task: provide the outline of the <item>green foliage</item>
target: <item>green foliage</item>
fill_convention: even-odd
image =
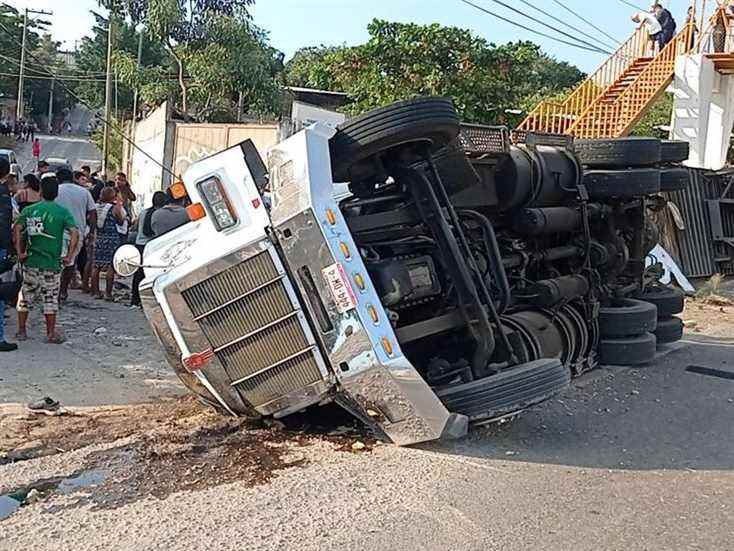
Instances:
[[[141,63],[141,76],[137,75],[137,54],[140,35],[131,24],[117,17],[115,21],[114,34],[114,68],[119,80],[117,91],[117,105],[120,112],[131,114],[134,94],[134,86],[139,85],[143,87],[140,93],[154,104],[158,104],[168,98],[168,90],[161,92],[160,88],[172,83],[173,68],[165,50],[157,43],[144,36]],[[75,59],[79,72],[101,76],[106,73],[107,35],[107,18],[94,12],[96,22],[92,29],[92,35],[83,39]],[[95,81],[78,83],[74,91],[83,99],[95,107],[104,106],[105,84],[103,78],[99,78]],[[158,89],[158,93],[153,93],[145,87],[154,83],[153,88]],[[148,76],[143,83],[142,75]]]
[[[287,65],[285,79],[288,84],[338,90],[348,93],[353,102],[348,109],[354,114],[395,101],[421,95],[445,95],[453,98],[460,113],[465,121],[493,124],[515,122],[507,111],[523,108],[527,98],[540,94],[547,95],[557,93],[577,83],[584,75],[577,69],[565,63],[559,63],[542,53],[537,45],[527,42],[517,42],[498,46],[490,43],[466,30],[436,24],[424,26],[373,20],[368,27],[370,38],[365,44],[354,47],[332,47],[310,48],[299,51]]]
[[[72,70],[62,60],[59,55],[59,43],[53,40],[50,34],[43,34],[37,46],[33,51],[33,59],[28,60],[26,87],[25,96],[29,105],[31,115],[36,119],[47,114],[48,107],[52,86],[53,88],[53,112],[57,115],[74,106],[75,100],[66,88],[48,78],[50,71],[55,74],[66,75],[71,74]]]
[[[631,134],[637,136],[654,136],[664,138],[668,138],[668,132],[657,129],[656,127],[663,126],[669,126],[671,123],[674,98],[672,94],[665,93],[647,112],[639,122],[634,127]]]
[[[268,45],[266,34],[252,24],[247,9],[254,0],[130,0],[125,8],[132,21],[144,24],[151,39],[164,47],[175,79],[177,93],[173,93],[173,86],[162,86],[162,75],[153,71],[143,71],[137,76],[131,69],[130,60],[120,56],[115,60],[123,81],[130,86],[139,86],[146,101],[159,102],[165,95],[172,96],[180,112],[200,120],[232,120],[238,117],[238,108],[241,94],[243,111],[255,115],[277,114],[279,103],[278,75],[282,70],[282,55]]]
[[[117,131],[110,131],[109,135],[108,150],[108,174],[113,174],[117,171],[125,169],[122,165],[123,141],[121,134]],[[99,124],[91,135],[91,140],[102,152],[104,137],[104,124]],[[123,120],[111,118],[113,128],[123,128]]]

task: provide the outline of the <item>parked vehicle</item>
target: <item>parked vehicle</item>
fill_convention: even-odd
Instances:
[[[43,160],[48,163],[48,172],[54,173],[64,168],[72,172],[72,166],[68,159],[64,158],[49,157]]]
[[[0,149],[0,158],[4,159],[10,164],[10,168],[11,172],[16,174],[18,180],[21,180],[23,176],[22,169],[19,163],[18,163],[16,155],[14,151],[9,149]]]
[[[571,379],[603,362],[626,365],[650,363],[656,354],[656,331],[666,343],[680,337],[674,315],[682,310],[682,295],[655,285],[644,260],[657,241],[646,213],[663,205],[660,165],[686,159],[682,146],[645,138],[573,142],[557,137],[527,135],[524,142],[510,146],[507,129],[461,124],[450,99],[420,98],[381,108],[332,129],[316,123],[272,148],[266,169],[250,141],[193,164],[184,177],[192,222],[147,244],[144,261],[146,278],[140,290],[145,312],[171,363],[183,382],[206,402],[229,414],[281,417],[310,406],[335,401],[390,440],[402,445],[464,434],[469,424],[494,420],[542,402],[566,388]],[[115,265],[123,273],[139,266],[139,253],[126,247],[119,250]]]

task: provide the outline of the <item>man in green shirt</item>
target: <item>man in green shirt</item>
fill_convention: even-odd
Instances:
[[[58,183],[55,177],[50,176],[42,179],[41,184],[42,201],[25,208],[16,221],[13,232],[15,246],[20,261],[23,265],[23,282],[17,305],[18,317],[18,341],[27,339],[26,327],[30,306],[41,294],[43,298],[43,311],[46,320],[47,342],[58,345],[65,339],[56,332],[56,321],[62,265],[62,256],[67,257],[76,250],[79,239],[79,234],[75,220],[68,210],[54,202],[58,194]],[[71,241],[67,251],[62,252],[64,231],[70,231]]]

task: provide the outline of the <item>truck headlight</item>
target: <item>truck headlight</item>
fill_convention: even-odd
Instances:
[[[224,230],[233,226],[237,223],[237,217],[229,199],[219,179],[213,177],[198,184],[199,191],[218,231]]]

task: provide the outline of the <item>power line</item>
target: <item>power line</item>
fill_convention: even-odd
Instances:
[[[635,9],[643,11],[648,11],[643,8],[640,7],[625,0],[618,0],[622,3],[626,5]]]
[[[59,80],[81,82],[104,82],[106,79],[98,78],[87,78],[62,75],[57,74],[53,76],[45,75],[29,75],[25,74],[25,79],[32,80]],[[19,77],[19,73],[0,72],[0,76],[11,77]]]
[[[461,2],[487,14],[491,15],[496,18],[529,32],[548,39],[570,46],[595,53],[606,53],[594,48],[594,49],[586,47],[576,43],[566,41],[540,31],[531,28],[493,12],[474,3],[469,0],[458,0]]]
[[[550,13],[543,10],[527,0],[519,0],[524,4],[533,9],[549,17],[555,21],[571,29],[592,40],[599,41],[599,37],[590,34],[561,19]],[[601,42],[604,46],[612,48],[616,48],[617,46],[613,44],[611,46],[606,42]]]
[[[579,19],[589,25],[604,36],[613,40],[615,44],[621,44],[621,42],[617,39],[595,25],[590,21],[582,16],[559,0],[553,0],[555,3]]]
[[[86,77],[102,77],[106,76],[104,72],[86,72],[84,73],[70,73],[69,75],[73,77],[81,76]],[[0,54],[0,59],[2,59],[15,64],[16,65],[20,65],[19,60],[2,54]],[[32,71],[36,73],[40,73],[43,71],[33,67],[28,67],[28,66],[24,69],[27,71]]]
[[[598,46],[587,42],[561,30],[553,26],[528,15],[506,3],[500,0],[490,0],[493,2],[532,21],[571,39],[593,50],[597,50],[601,53],[611,55],[612,52],[603,49]]]
[[[104,117],[96,113],[96,118],[103,122],[106,126],[116,131],[120,136],[124,140],[158,166],[176,180],[177,176],[168,168],[139,146],[120,129],[107,118],[107,112]],[[60,80],[59,83],[66,91],[69,95],[91,110],[96,111],[92,106],[81,98],[69,87]],[[13,37],[11,33],[4,23],[0,22],[0,29],[4,31],[9,37]],[[25,48],[26,54],[36,62],[40,61],[30,52]],[[24,47],[14,37],[13,41]],[[54,76],[50,71],[49,75]]]

